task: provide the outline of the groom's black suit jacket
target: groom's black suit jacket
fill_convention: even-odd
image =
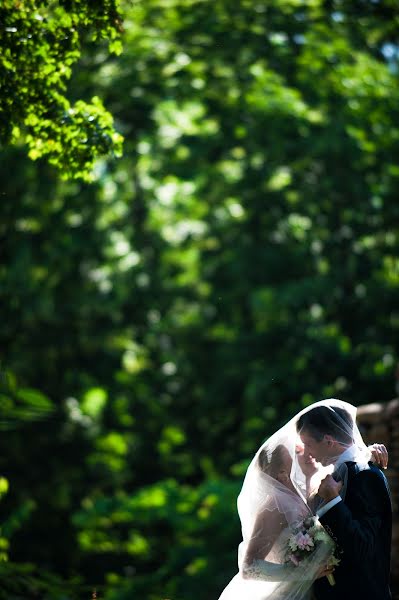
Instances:
[[[392,510],[390,494],[386,479],[380,469],[370,463],[365,469],[352,462],[348,462],[348,479],[345,499],[334,506],[321,517],[320,521],[330,535],[335,540],[342,552],[340,565],[336,567],[334,574],[336,585],[331,587],[326,577],[316,580],[314,588],[316,600],[391,600],[389,582],[392,524]]]

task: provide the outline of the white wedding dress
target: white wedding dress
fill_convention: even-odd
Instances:
[[[326,551],[321,550],[312,554],[307,561],[306,569],[303,564],[299,569],[292,563],[287,564],[285,556],[288,545],[288,539],[292,532],[290,526],[312,516],[311,512],[304,499],[292,486],[288,487],[258,468],[254,467],[248,471],[238,502],[238,508],[242,524],[243,540],[239,546],[238,557],[239,571],[222,593],[219,600],[310,600],[310,589],[319,568],[326,555]]]
[[[298,569],[295,565],[273,562],[255,558],[248,564],[242,567],[222,593],[218,600],[311,600],[311,585],[313,581],[313,576],[314,567],[310,566],[307,575],[302,568]],[[285,541],[291,531],[284,530],[278,543],[281,544],[281,556],[285,547]],[[320,564],[317,560],[317,569]],[[243,553],[239,550],[239,555]]]

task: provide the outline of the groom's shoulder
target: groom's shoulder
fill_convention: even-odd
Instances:
[[[353,462],[347,462],[348,470],[348,476],[351,481],[360,485],[371,486],[389,492],[388,482],[384,474],[380,468],[371,462],[365,464]]]
[[[349,475],[353,477],[361,475],[364,477],[375,479],[384,480],[385,476],[380,468],[372,462],[364,463],[349,461],[345,463],[347,464],[348,470]]]

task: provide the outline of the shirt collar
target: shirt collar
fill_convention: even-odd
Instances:
[[[356,447],[353,445],[351,445],[340,455],[334,464],[334,468],[335,470],[342,464],[346,462],[351,461],[356,462]]]

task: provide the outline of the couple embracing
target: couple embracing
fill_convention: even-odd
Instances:
[[[387,459],[385,448],[378,445],[366,447],[356,424],[356,408],[340,400],[330,399],[314,404],[302,411],[266,441],[258,451],[248,468],[238,500],[238,510],[241,522],[243,540],[239,546],[238,557],[239,571],[224,590],[219,600],[390,600],[389,578],[392,523],[392,511],[390,493],[386,479],[379,466],[385,467]]]

